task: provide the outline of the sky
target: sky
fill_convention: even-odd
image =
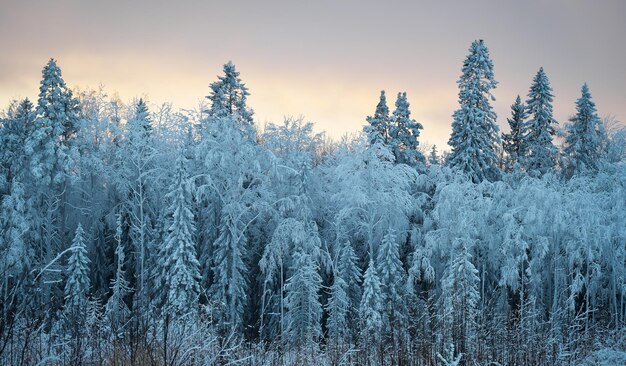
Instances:
[[[457,107],[457,83],[463,61],[473,40],[484,39],[494,62],[495,76],[499,83],[493,104],[502,130],[506,131],[510,108],[517,94],[526,95],[535,72],[543,66],[553,86],[555,117],[563,124],[574,111],[582,83],[587,81],[601,116],[610,114],[626,122],[626,21],[626,0],[543,0],[403,1],[336,0],[296,1],[222,1],[182,0],[178,1],[0,0],[0,105],[4,106],[14,97],[36,97],[43,67],[49,58],[56,58],[69,87],[96,88],[102,83],[109,93],[117,92],[125,101],[141,95],[153,103],[171,102],[177,108],[192,108],[209,93],[209,85],[222,71],[222,65],[232,59],[250,91],[249,104],[254,110],[257,124],[282,121],[284,116],[302,116],[333,138],[361,131],[367,115],[373,114],[381,90],[386,90],[391,110],[398,92],[406,90],[413,117],[423,124],[422,145],[437,144],[440,150],[447,149],[452,113]]]

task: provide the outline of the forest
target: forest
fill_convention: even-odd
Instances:
[[[452,132],[446,149],[420,144],[421,123],[412,117],[406,92],[398,93],[392,106],[383,90],[360,134],[333,141],[301,117],[259,126],[248,103],[249,91],[232,62],[228,62],[196,109],[175,109],[168,103],[153,106],[142,98],[125,102],[103,89],[73,89],[64,82],[58,62],[51,58],[43,69],[37,101],[12,100],[0,115],[0,365],[626,365],[626,128],[614,118],[601,118],[586,83],[571,106],[571,119],[557,122],[553,116],[554,97],[547,71],[541,68],[512,104],[506,133],[501,132],[491,105],[497,84],[486,42],[478,40],[470,45],[458,82],[458,108],[451,117]]]

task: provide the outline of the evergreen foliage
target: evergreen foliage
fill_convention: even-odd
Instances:
[[[557,149],[553,142],[553,137],[556,133],[555,128],[556,121],[553,116],[553,109],[552,104],[554,96],[547,76],[542,66],[533,80],[533,83],[528,94],[528,99],[526,102],[527,113],[530,119],[525,123],[523,143],[525,145],[526,153],[523,162],[525,170],[531,174],[541,176],[551,170],[556,164]]]
[[[586,82],[581,89],[581,96],[576,102],[576,114],[572,119],[568,129],[568,133],[566,138],[564,151],[567,161],[567,169],[571,174],[576,173],[582,173],[587,171],[596,172],[603,148],[602,144],[606,139],[601,121],[597,114],[597,110],[592,98]]]
[[[525,126],[525,122],[527,118],[526,109],[525,105],[521,101],[520,96],[517,96],[515,103],[511,107],[511,117],[507,119],[508,125],[509,123],[510,133],[502,135],[502,142],[503,148],[507,155],[506,160],[506,166],[509,171],[517,164],[526,157],[526,151],[524,143]]]
[[[472,181],[477,182],[499,178],[496,150],[500,140],[498,134],[499,129],[496,123],[496,115],[489,101],[494,98],[491,92],[497,86],[497,82],[494,78],[493,63],[490,58],[488,49],[482,40],[473,42],[469,50],[469,54],[463,63],[462,74],[458,82],[459,88],[459,100],[460,108],[454,112],[453,117],[451,136],[448,143],[452,149],[450,156],[446,159],[446,164],[452,168],[460,170],[469,176]]]

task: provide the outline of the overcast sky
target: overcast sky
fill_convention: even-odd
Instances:
[[[422,141],[445,147],[450,131],[451,116],[457,105],[457,82],[463,60],[473,39],[484,39],[490,50],[499,84],[494,104],[500,125],[505,127],[510,105],[518,93],[525,96],[536,71],[543,65],[554,88],[556,117],[563,123],[572,112],[583,82],[588,82],[601,115],[612,114],[622,121],[626,120],[626,20],[626,0],[440,1],[251,1],[64,1],[0,0],[0,101],[5,106],[12,97],[36,97],[42,68],[50,57],[57,59],[67,83],[72,87],[97,87],[101,82],[109,92],[117,91],[123,99],[146,95],[152,103],[173,102],[175,107],[191,107],[210,92],[208,86],[221,71],[222,64],[232,59],[252,93],[248,101],[259,124],[269,121],[280,122],[285,115],[303,116],[334,137],[360,130],[366,116],[373,113],[381,89],[386,89],[391,109],[398,91],[407,91],[413,117],[423,124]]]

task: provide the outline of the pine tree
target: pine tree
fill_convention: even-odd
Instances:
[[[199,268],[193,236],[195,231],[194,218],[191,209],[191,192],[184,154],[180,152],[176,162],[177,168],[176,174],[169,193],[166,197],[171,203],[167,213],[170,220],[170,224],[164,244],[159,255],[159,278],[158,283],[164,294],[166,306],[166,312],[170,312],[177,316],[189,314],[194,314],[197,310],[198,299],[200,291],[199,284],[200,277]]]
[[[526,154],[524,143],[524,124],[527,117],[525,105],[521,101],[520,95],[518,95],[515,102],[511,107],[512,113],[511,118],[507,119],[511,131],[507,135],[505,132],[502,136],[502,143],[504,151],[508,154],[506,165],[509,170],[516,164],[523,160]]]
[[[396,108],[393,114],[392,121],[389,128],[390,142],[394,154],[396,158],[396,162],[406,164],[412,167],[422,167],[425,163],[425,159],[419,148],[419,140],[420,130],[424,128],[420,123],[410,118],[409,103],[406,96],[406,92],[399,93],[395,104]]]
[[[369,124],[364,127],[364,131],[367,135],[369,145],[374,145],[378,143],[388,147],[389,143],[389,135],[391,120],[389,114],[390,112],[387,104],[385,92],[383,89],[380,94],[380,98],[375,111],[374,116],[368,116],[366,119]]]
[[[595,103],[593,101],[587,84],[585,83],[581,89],[581,97],[577,100],[576,105],[577,113],[572,119],[568,129],[568,133],[566,138],[564,151],[567,156],[567,170],[572,174],[588,171],[596,171],[598,167],[597,164],[601,154],[602,143],[605,139],[605,135],[601,121],[597,114]]]
[[[440,158],[439,158],[436,145],[433,145],[430,153],[428,157],[428,161],[429,165],[433,166],[434,165],[439,165],[440,163]]]
[[[523,160],[523,165],[526,171],[533,175],[543,175],[550,171],[554,166],[556,162],[557,149],[553,142],[553,136],[555,133],[554,125],[558,122],[553,118],[553,112],[552,103],[553,99],[552,90],[547,76],[542,66],[532,81],[533,83],[528,94],[528,99],[526,103],[527,112],[530,119],[525,123],[523,143],[526,155]]]
[[[52,183],[59,184],[64,182],[66,178],[72,171],[75,163],[73,158],[72,143],[78,129],[79,104],[77,99],[73,98],[71,90],[67,87],[62,77],[61,72],[54,59],[51,59],[44,68],[42,72],[43,76],[41,83],[37,111],[37,118],[34,125],[32,134],[25,146],[26,152],[30,157],[30,168],[33,175],[44,185]]]
[[[380,339],[380,333],[383,328],[383,322],[382,313],[384,308],[381,290],[381,283],[374,263],[371,259],[364,276],[363,293],[359,308],[359,312],[362,325],[361,330],[363,338],[367,342],[377,343]]]
[[[218,76],[218,80],[210,85],[211,93],[207,98],[211,101],[211,107],[208,113],[212,116],[220,118],[221,117],[234,116],[236,121],[247,127],[253,127],[253,110],[247,107],[247,98],[250,94],[248,89],[239,77],[239,72],[235,70],[235,65],[230,61],[223,66],[224,76]]]
[[[479,182],[485,179],[493,180],[498,178],[499,174],[497,166],[498,160],[496,152],[499,143],[498,128],[496,121],[496,115],[491,106],[489,100],[494,98],[490,92],[498,85],[493,73],[493,63],[489,56],[489,52],[483,41],[479,40],[472,43],[469,54],[464,62],[461,77],[459,81],[459,99],[460,109],[454,112],[451,135],[448,144],[452,147],[452,151],[446,162],[451,168],[458,169],[466,173],[472,181]]]

